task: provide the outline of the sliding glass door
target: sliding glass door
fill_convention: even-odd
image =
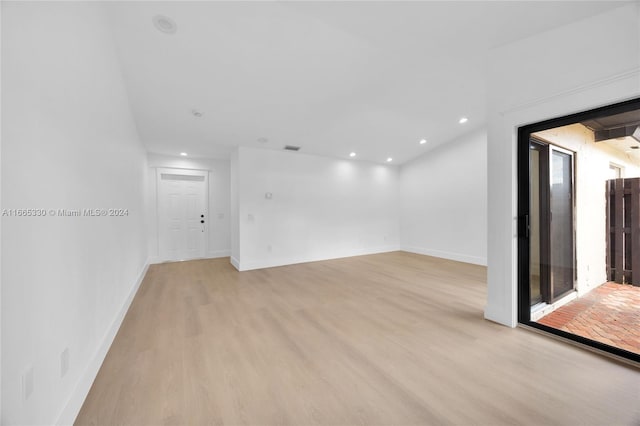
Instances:
[[[634,277],[640,277],[640,247],[639,239],[634,237],[633,229],[640,229],[640,170],[636,167],[640,159],[640,98],[523,126],[518,129],[517,161],[518,185],[517,209],[518,237],[518,320],[521,324],[632,360],[640,363],[640,346],[635,319],[640,308],[638,302],[639,286],[634,285]],[[576,161],[580,169],[576,174]]]
[[[529,303],[531,307],[544,303],[550,304],[572,291],[574,287],[574,238],[573,215],[573,153],[534,138],[530,142],[530,211],[527,217],[529,238]]]

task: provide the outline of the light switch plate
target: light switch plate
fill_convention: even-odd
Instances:
[[[24,400],[27,400],[32,394],[34,390],[34,370],[32,366],[29,366],[25,371],[22,377],[22,391]]]
[[[61,378],[65,376],[67,373],[69,369],[69,350],[68,348],[69,347],[65,348],[61,354],[60,358],[61,374]]]

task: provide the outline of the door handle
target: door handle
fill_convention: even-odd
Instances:
[[[205,223],[205,221],[203,220],[201,220],[200,223]]]

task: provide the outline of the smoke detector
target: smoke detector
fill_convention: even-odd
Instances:
[[[162,15],[155,15],[152,19],[154,26],[160,31],[167,34],[174,34],[177,30],[177,26],[174,20],[166,16]]]

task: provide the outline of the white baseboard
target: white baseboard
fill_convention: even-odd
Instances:
[[[223,250],[212,250],[207,253],[207,258],[213,259],[216,258],[230,257],[230,249],[227,249]]]
[[[115,317],[111,325],[103,337],[100,345],[92,359],[77,383],[70,397],[55,423],[57,425],[72,425],[80,411],[84,402],[117,333],[128,310],[147,272],[150,262],[147,262],[143,267],[136,282],[120,310]]]
[[[230,258],[230,262],[238,271],[242,270],[240,268],[240,264],[239,260],[232,256]]]
[[[486,305],[484,312],[484,318],[495,323],[509,327],[513,328],[517,326],[517,321],[509,315],[503,310],[500,307],[496,308],[491,305]]]
[[[336,255],[322,256],[311,256],[283,257],[279,258],[240,262],[236,259],[232,258],[232,264],[240,271],[246,271],[274,267],[284,266],[303,263],[320,261],[344,258],[397,251],[400,250],[399,246],[393,245],[394,246],[375,247],[363,249],[358,249]],[[239,264],[236,265],[234,261]]]
[[[467,263],[479,265],[483,266],[487,266],[487,261],[486,257],[481,257],[449,252],[438,250],[419,247],[401,247],[402,251],[436,257]]]
[[[195,260],[210,259],[221,258],[230,256],[230,250],[226,249],[227,250],[219,250],[211,251],[207,252],[206,257],[199,257],[191,258],[176,260],[170,260],[162,258],[155,256],[149,258],[149,264],[157,264],[166,262]]]

